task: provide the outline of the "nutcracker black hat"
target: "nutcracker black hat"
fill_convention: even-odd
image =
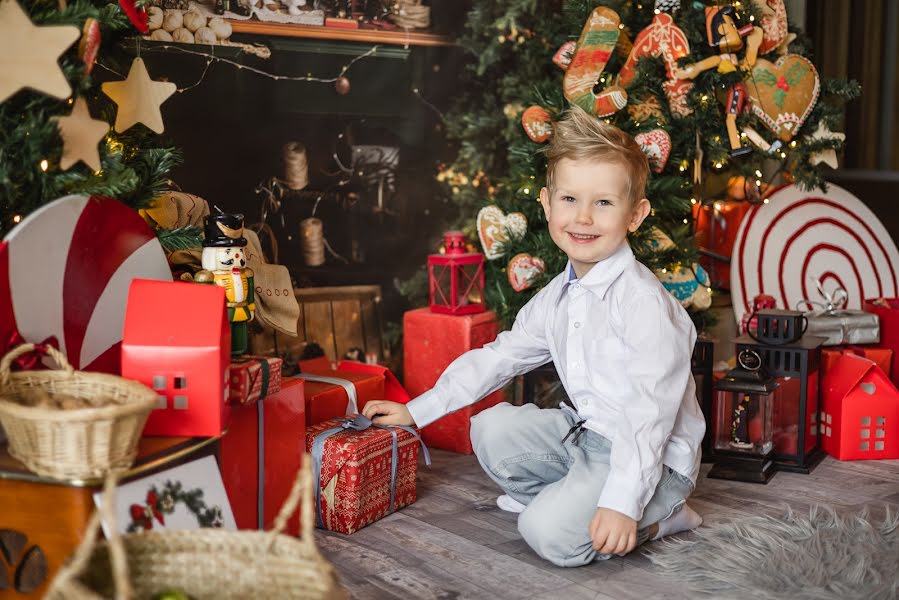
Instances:
[[[225,247],[234,246],[243,247],[249,244],[243,234],[243,224],[244,216],[241,214],[231,214],[223,213],[216,207],[217,214],[211,214],[206,217],[205,226],[205,238],[203,244],[204,247]]]

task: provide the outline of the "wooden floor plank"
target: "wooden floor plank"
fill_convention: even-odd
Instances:
[[[434,450],[432,468],[419,468],[418,502],[349,536],[317,530],[316,538],[323,553],[334,563],[345,586],[356,600],[430,599],[435,600],[513,599],[560,600],[686,600],[690,598],[678,582],[663,579],[641,552],[572,569],[559,568],[535,555],[517,532],[517,516],[497,509],[494,501],[501,490],[483,473],[475,457]],[[863,461],[841,462],[828,457],[811,474],[777,473],[767,486],[705,478],[710,466],[704,464],[690,505],[702,516],[706,527],[764,514],[781,514],[786,508],[805,512],[814,504],[831,506],[841,511],[855,511],[866,505],[877,519],[887,507],[899,511],[899,461]],[[652,550],[652,541],[644,549]]]

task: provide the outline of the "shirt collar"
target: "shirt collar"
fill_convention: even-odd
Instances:
[[[570,260],[566,266],[565,272],[567,276],[563,280],[559,297],[573,283],[578,283],[585,288],[603,299],[611,285],[635,259],[629,244],[625,241],[612,255],[599,262],[582,278],[577,278]]]

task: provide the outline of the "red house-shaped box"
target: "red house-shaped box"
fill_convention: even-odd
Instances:
[[[854,355],[842,355],[825,375],[823,383],[823,398],[820,422],[822,446],[825,451],[840,460],[899,459],[899,391],[882,371],[873,361]]]
[[[226,426],[229,414],[228,395],[230,352],[230,330],[226,310],[225,289],[218,286],[179,282],[136,280],[131,283],[126,310],[121,356],[123,377],[139,381],[157,392],[157,405],[150,415],[144,430],[145,435],[213,437],[220,435]]]

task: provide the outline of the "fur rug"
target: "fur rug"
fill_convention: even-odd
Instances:
[[[899,514],[888,507],[881,523],[872,523],[867,508],[855,514],[837,514],[831,507],[812,507],[807,515],[788,511],[785,515],[752,517],[724,525],[701,527],[688,539],[664,540],[645,554],[668,576],[683,583],[694,592],[707,594],[717,599],[765,600],[770,599],[811,600],[894,600],[899,598]]]

